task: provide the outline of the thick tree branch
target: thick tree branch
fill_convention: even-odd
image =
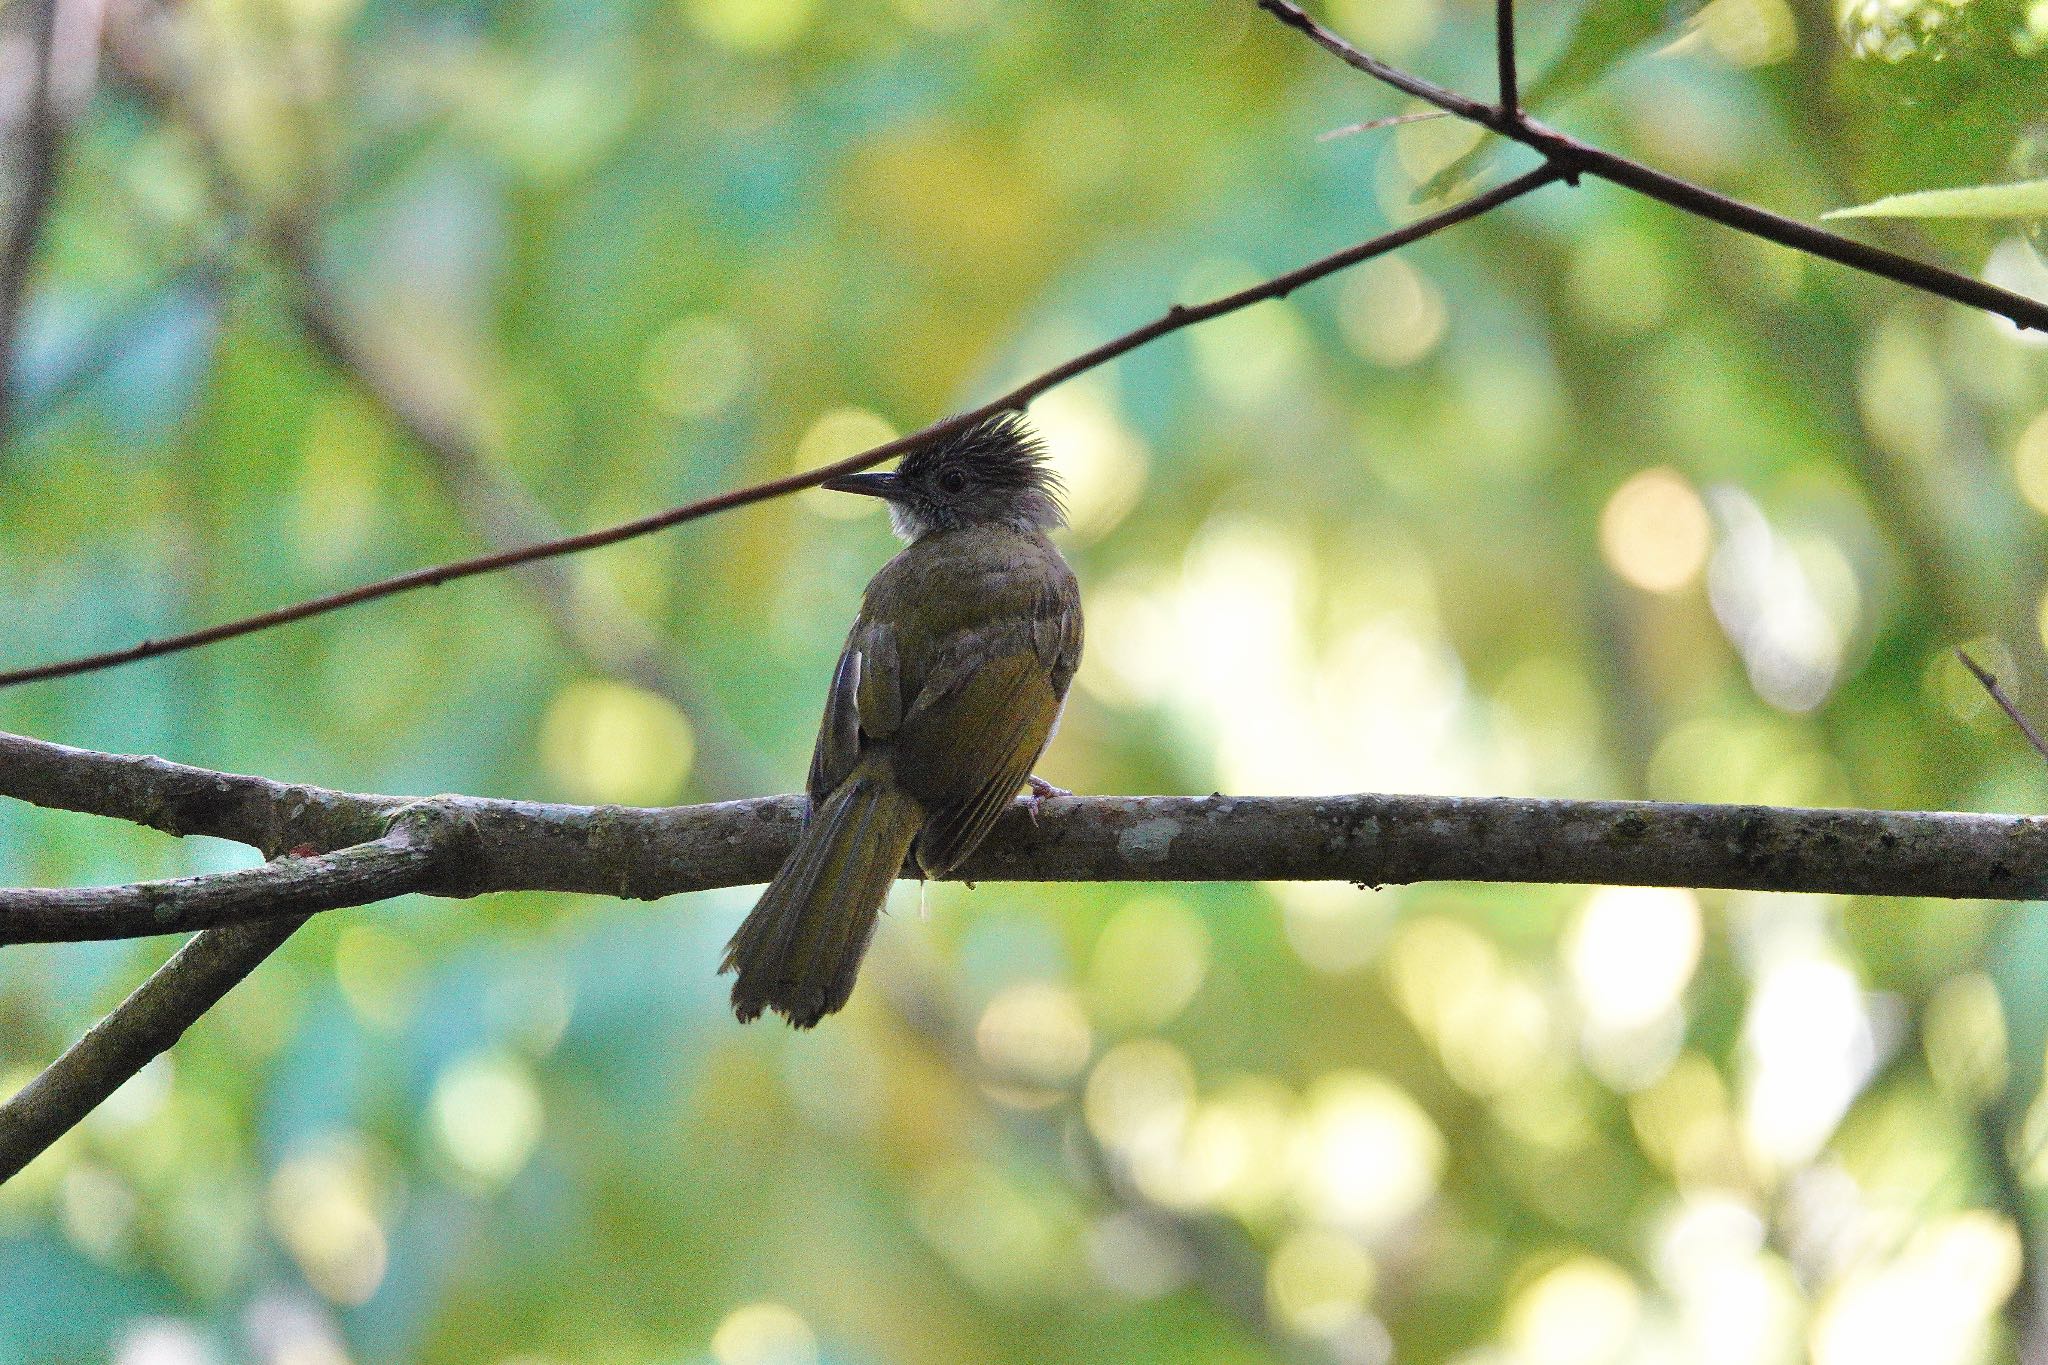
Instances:
[[[1591,174],[1691,213],[1758,237],[2007,318],[2020,328],[2048,331],[2048,304],[2002,289],[1972,277],[1844,237],[1734,199],[1583,142],[1527,118],[1517,110],[1487,104],[1449,90],[1370,56],[1317,22],[1290,0],[1258,0],[1258,6],[1356,69],[1448,113],[1526,145],[1573,174]]]
[[[0,687],[85,673],[178,652],[295,622],[395,594],[615,544],[718,513],[806,489],[843,474],[860,471],[965,428],[997,412],[1023,408],[1047,390],[1173,332],[1262,302],[1284,298],[1304,285],[1477,216],[1562,177],[1564,171],[1546,164],[1479,196],[1242,290],[1195,306],[1174,305],[1159,318],[1038,375],[989,402],[829,465],[730,491],[626,523],[414,571],[218,625],[79,658],[0,672]]]
[[[0,1181],[10,1175],[166,1046],[313,912],[414,891],[457,897],[503,890],[575,891],[644,899],[766,880],[785,857],[803,821],[804,799],[790,796],[667,809],[583,807],[449,795],[421,800],[325,790],[0,734],[0,796],[131,821],[176,834],[204,834],[248,843],[274,855],[270,863],[240,872],[132,887],[0,894],[0,942],[144,935],[214,923],[60,1060],[0,1109]],[[1009,811],[960,875],[966,880],[1341,880],[1371,885],[1433,880],[1632,884],[2014,900],[2048,895],[2048,819],[2025,816],[1390,795],[1242,799],[1222,796],[1062,798]]]
[[[207,835],[250,845],[272,858],[300,846],[323,852],[382,838],[392,814],[409,802],[406,798],[357,795],[192,767],[153,757],[108,754],[0,732],[0,795],[43,807],[106,816],[176,835]]]
[[[257,919],[308,915],[318,911],[368,904],[429,887],[437,858],[433,834],[445,827],[434,821],[422,821],[397,828],[379,840],[322,854],[281,857],[257,867],[222,873],[109,887],[0,889],[0,943],[83,941],[191,932]]]
[[[1676,886],[1958,898],[2024,899],[2048,896],[2048,818],[2006,815],[1367,794],[1323,797],[1090,797],[1017,804],[957,876],[974,881],[1192,881],[1333,880],[1378,885],[1436,880]],[[386,883],[457,897],[511,889],[583,892],[639,899],[766,881],[785,857],[803,820],[803,798],[786,796],[673,808],[588,807],[452,795],[416,801],[329,791],[0,736],[0,796],[274,847],[278,839],[366,846],[347,859],[283,859],[246,872],[200,879],[176,912],[219,916],[160,924],[151,919],[159,902],[84,891],[48,906],[83,916],[91,905],[123,928],[81,936],[163,932],[183,925],[347,903],[343,889]],[[266,875],[299,900],[267,910],[255,889]],[[0,940],[29,934],[34,920],[0,923]]]
[[[300,915],[261,920],[198,934],[114,1010],[0,1108],[0,1183],[7,1180],[74,1126],[148,1062],[174,1044],[188,1028],[305,922]]]

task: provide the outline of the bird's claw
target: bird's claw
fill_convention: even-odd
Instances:
[[[1035,775],[1027,777],[1027,784],[1030,794],[1026,799],[1027,812],[1034,826],[1038,823],[1040,806],[1046,800],[1058,797],[1071,797],[1073,792],[1055,785]]]

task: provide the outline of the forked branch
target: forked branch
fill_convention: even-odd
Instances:
[[[1450,114],[1530,147],[1572,175],[1589,174],[1745,233],[2006,318],[2020,328],[2048,331],[2048,304],[1962,274],[1836,234],[1735,199],[1571,137],[1527,118],[1509,99],[1513,77],[1512,6],[1499,0],[1500,50],[1503,104],[1491,105],[1457,93],[1373,57],[1314,20],[1292,0],[1257,0],[1259,7],[1359,71]]]

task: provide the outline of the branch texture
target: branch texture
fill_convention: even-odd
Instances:
[[[1014,806],[956,878],[967,882],[1335,880],[1373,886],[1428,881],[1652,885],[1955,898],[2024,899],[2048,896],[2048,817],[1598,801],[1365,794],[1321,797],[1074,797]],[[461,898],[494,891],[547,890],[645,899],[766,881],[785,858],[804,817],[804,798],[792,795],[672,808],[590,807],[454,795],[417,800],[329,791],[0,735],[0,795],[264,846],[341,839],[342,854],[278,859],[248,871],[136,887],[0,893],[0,941],[146,934],[360,903],[411,890]]]
[[[271,862],[238,872],[123,887],[0,891],[0,943],[142,936],[206,927],[118,1009],[0,1109],[0,1182],[5,1180],[175,1039],[314,912],[414,892],[462,898],[492,891],[555,890],[642,899],[765,881],[788,854],[805,816],[804,798],[790,795],[667,809],[574,806],[450,795],[419,800],[334,791],[0,734],[0,796],[138,823],[174,834],[202,834],[243,842],[271,854]],[[1659,885],[1958,898],[2028,899],[2048,896],[2048,819],[2024,816],[1400,795],[1259,798],[1218,796],[1059,798],[1010,810],[959,875],[963,880],[1068,881],[1342,880],[1367,885],[1443,880]]]

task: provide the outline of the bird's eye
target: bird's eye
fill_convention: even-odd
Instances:
[[[940,490],[950,495],[956,495],[962,492],[967,484],[967,476],[958,468],[946,470],[940,474],[937,480]]]

